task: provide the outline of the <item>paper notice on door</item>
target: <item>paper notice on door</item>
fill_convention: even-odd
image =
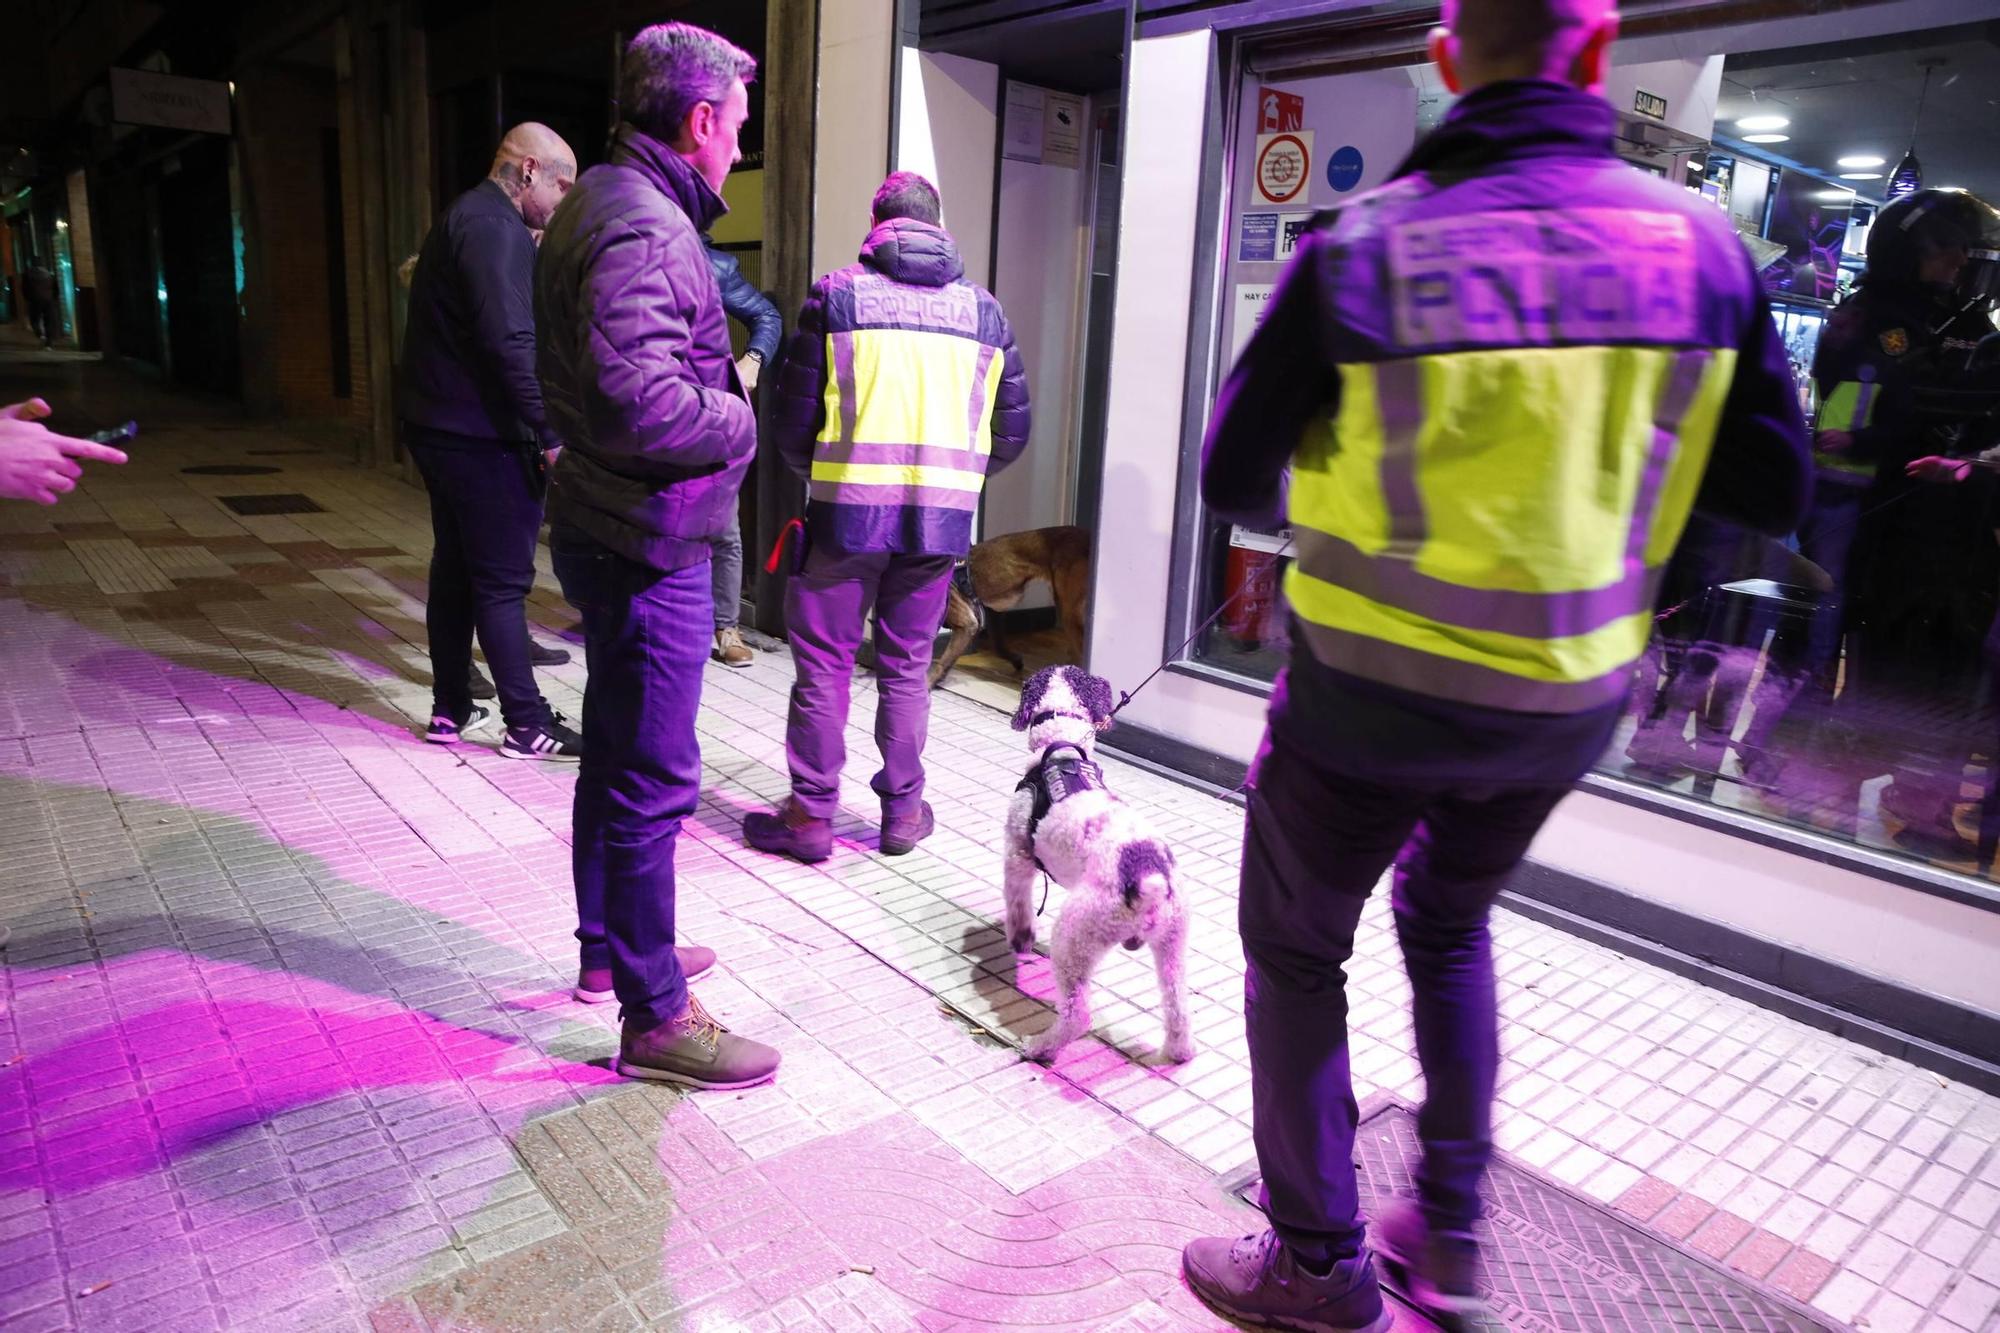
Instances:
[[[1041,159],[1045,165],[1075,168],[1080,165],[1085,101],[1079,96],[1051,91],[1045,94],[1044,136]]]
[[[1237,284],[1234,289],[1234,298],[1231,304],[1231,345],[1228,365],[1233,366],[1264,317],[1275,284]]]
[[[1002,153],[1005,159],[1035,163],[1043,162],[1046,132],[1047,94],[1041,87],[1009,80],[1007,84]]]

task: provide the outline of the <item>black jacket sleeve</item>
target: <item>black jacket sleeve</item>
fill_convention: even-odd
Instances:
[[[1788,357],[1760,283],[1739,349],[1735,375],[1723,409],[1714,448],[1695,505],[1706,514],[1773,536],[1782,536],[1796,530],[1810,502],[1813,469],[1810,445]]]
[[[1322,335],[1318,278],[1332,242],[1324,233],[1308,233],[1272,295],[1264,319],[1225,380],[1203,444],[1200,488],[1205,505],[1220,519],[1267,531],[1283,526],[1286,512],[1286,471],[1292,456],[1310,420],[1330,413],[1339,400],[1338,379]]]
[[[533,281],[536,252],[532,236],[517,218],[476,218],[468,221],[461,235],[458,268],[469,318],[471,344],[487,368],[486,373],[516,415],[545,449],[561,444],[548,423],[536,369],[536,341],[533,304]]]
[[[769,407],[768,425],[781,459],[794,474],[809,479],[814,445],[824,426],[826,384],[825,279],[814,285],[802,307],[777,375]]]

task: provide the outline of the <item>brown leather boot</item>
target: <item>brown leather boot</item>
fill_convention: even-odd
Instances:
[[[787,855],[806,863],[822,862],[830,855],[832,844],[831,820],[809,815],[795,798],[789,798],[776,813],[757,812],[746,816],[743,825],[744,838],[751,847],[773,854]]]
[[[647,1030],[636,1030],[628,1021],[622,1032],[616,1071],[628,1077],[708,1089],[736,1089],[755,1085],[772,1079],[780,1063],[780,1053],[773,1047],[733,1034],[710,1016],[690,993],[687,1006],[680,1016]]]

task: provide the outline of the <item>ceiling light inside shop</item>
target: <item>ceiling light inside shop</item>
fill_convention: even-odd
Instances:
[[[1837,161],[1837,165],[1844,169],[1859,169],[1879,167],[1886,164],[1886,158],[1876,155],[1862,154],[1841,157]]]
[[[1773,144],[1787,142],[1791,136],[1781,133],[1755,133],[1743,135],[1743,142],[1751,144]]]
[[[1857,200],[1858,196],[1854,191],[1846,189],[1829,189],[1818,192],[1815,197],[1822,202],[1852,204]]]
[[[1861,181],[1872,181],[1882,179],[1882,174],[1878,172],[1842,172],[1839,179]]]
[[[1757,132],[1786,129],[1790,123],[1787,117],[1776,115],[1759,115],[1739,119],[1736,123],[1739,130]]]

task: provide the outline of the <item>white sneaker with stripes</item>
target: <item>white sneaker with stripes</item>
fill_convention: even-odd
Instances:
[[[429,743],[450,745],[458,743],[464,733],[480,726],[492,716],[491,710],[475,703],[471,708],[465,721],[459,722],[443,714],[433,716],[429,723],[424,738]]]

